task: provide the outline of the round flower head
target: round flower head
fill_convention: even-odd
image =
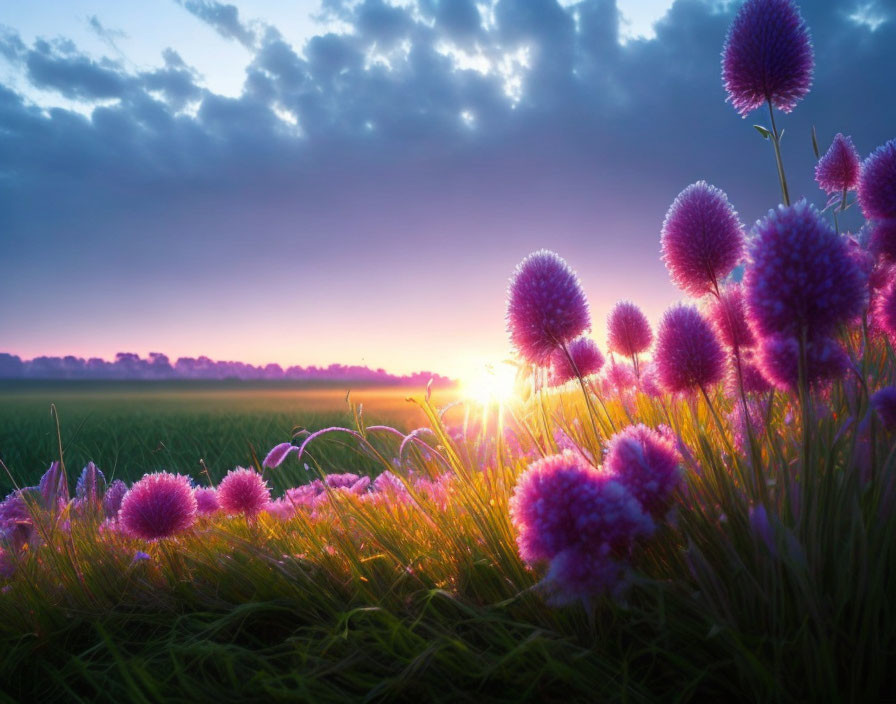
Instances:
[[[620,301],[613,309],[608,318],[608,346],[612,352],[629,357],[647,350],[650,346],[653,336],[649,323],[640,308],[633,303],[626,301]]]
[[[669,510],[672,494],[680,479],[679,456],[672,443],[657,432],[639,423],[626,428],[610,438],[603,468],[614,474],[619,480],[634,496],[648,513],[658,519]]]
[[[877,220],[872,222],[871,227],[872,228],[869,248],[873,254],[877,255],[891,262],[896,261],[896,217]]]
[[[637,385],[638,379],[631,364],[620,362],[612,359],[604,371],[602,382],[607,394],[622,392]]]
[[[772,387],[768,380],[764,377],[758,365],[752,355],[743,355],[740,366],[740,380],[738,376],[737,367],[732,365],[728,373],[726,388],[733,397],[739,393],[738,385],[743,383],[743,392],[760,394],[770,391]]]
[[[642,369],[639,381],[640,383],[640,390],[645,394],[653,398],[658,398],[662,396],[663,392],[659,384],[658,374],[655,363],[652,362]]]
[[[565,383],[580,376],[584,378],[598,373],[604,365],[604,358],[597,345],[594,341],[586,337],[580,337],[570,343],[565,351],[561,348],[556,350],[551,356],[552,368],[552,384],[559,385]]]
[[[798,337],[804,329],[814,337],[821,337],[834,331],[838,325],[861,313],[866,294],[863,276],[856,262],[849,254],[846,243],[822,218],[815,208],[802,200],[790,207],[780,206],[757,224],[744,281],[747,308],[751,325],[761,335],[783,334]]]
[[[197,503],[197,509],[199,514],[209,514],[217,512],[220,508],[220,504],[218,499],[217,492],[214,488],[206,487],[200,487],[193,490]]]
[[[715,290],[720,281],[732,271],[742,257],[744,236],[742,224],[723,191],[702,181],[686,187],[674,201],[667,212],[661,231],[662,257],[670,273],[673,283],[685,292],[698,297]]]
[[[858,198],[863,212],[868,219],[887,219],[896,218],[896,138],[877,148],[863,163],[858,186]]]
[[[119,520],[125,530],[136,537],[149,541],[165,538],[190,527],[196,519],[197,504],[188,477],[163,472],[146,475],[132,486],[122,500],[119,515]]]
[[[877,413],[885,429],[892,431],[896,429],[896,387],[892,386],[881,389],[871,396],[871,404]]]
[[[877,298],[874,311],[875,321],[880,328],[890,337],[894,344],[896,344],[896,278],[894,278],[880,294]]]
[[[859,156],[851,138],[839,132],[835,137],[829,149],[818,162],[815,169],[815,178],[822,190],[828,193],[837,193],[855,189],[858,183],[860,168]]]
[[[258,473],[252,469],[238,467],[228,473],[220,483],[217,491],[219,504],[229,514],[244,514],[253,519],[265,506],[270,500],[270,491],[266,483]]]
[[[731,283],[723,289],[718,299],[713,299],[709,307],[709,317],[718,333],[721,341],[728,347],[734,349],[752,348],[756,342],[755,337],[747,321],[746,307],[744,299],[743,287],[737,283]]]
[[[725,369],[725,354],[711,327],[694,306],[680,305],[668,310],[661,319],[657,340],[655,356],[660,385],[668,391],[674,393],[712,386],[723,378]]]
[[[609,473],[601,472],[587,462],[580,454],[567,451],[534,462],[520,477],[510,502],[510,516],[517,533],[517,541],[522,559],[530,564],[552,560],[565,550],[580,546],[592,555],[612,552],[617,554],[625,551],[637,536],[649,534],[653,527],[652,521],[643,511],[639,503],[623,485]]]
[[[533,364],[543,364],[551,354],[561,345],[569,342],[590,327],[590,315],[586,298],[577,276],[562,258],[550,251],[540,250],[526,257],[518,266],[510,282],[508,292],[507,319],[511,341],[526,361]]]
[[[728,99],[740,115],[744,117],[767,102],[788,114],[810,90],[814,65],[813,51],[808,28],[797,7],[791,0],[747,0],[741,7],[729,28],[723,51],[722,76]]]
[[[116,519],[123,499],[128,490],[127,485],[121,480],[114,480],[106,490],[103,499],[103,505],[104,513],[107,519]]]
[[[799,377],[799,343],[794,337],[775,335],[764,339],[760,348],[759,363],[763,376],[778,388],[794,392],[798,387]],[[826,337],[809,340],[806,349],[806,380],[808,384],[814,385],[843,377],[848,368],[849,360],[842,346],[834,340]]]

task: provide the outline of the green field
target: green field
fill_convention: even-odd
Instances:
[[[406,400],[408,396],[422,397],[425,390],[405,387],[365,387],[352,389],[347,400],[347,386],[274,382],[204,381],[158,382],[86,381],[0,381],[0,455],[19,486],[35,483],[60,451],[51,404],[58,410],[64,461],[72,478],[92,459],[108,477],[133,481],[149,471],[164,469],[192,475],[199,481],[207,481],[202,475],[202,459],[215,483],[234,466],[249,466],[262,459],[273,445],[288,440],[295,429],[305,428],[311,431],[335,425],[355,426],[350,403],[361,409],[365,424],[382,423],[409,430],[424,423],[424,417],[417,405]],[[330,471],[371,471],[377,466],[343,438],[333,436],[316,444],[311,455]],[[304,470],[295,462],[284,465],[268,478],[275,492],[304,481]],[[11,491],[11,480],[0,471],[0,493]],[[439,394],[450,401],[451,390]]]

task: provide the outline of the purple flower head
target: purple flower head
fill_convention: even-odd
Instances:
[[[76,485],[76,496],[80,499],[86,499],[92,502],[98,501],[105,491],[106,484],[104,475],[96,466],[93,462],[88,462],[88,464],[84,467]]]
[[[299,448],[288,442],[284,442],[277,445],[271,449],[263,461],[262,468],[276,468],[291,454],[298,452]]]
[[[891,219],[896,218],[896,138],[877,148],[863,163],[858,186],[858,198],[863,212],[868,219]]]
[[[196,516],[196,500],[193,494],[188,477],[163,472],[146,475],[132,486],[122,500],[119,515],[119,520],[126,531],[143,540],[152,541],[164,538],[187,529],[194,523]]]
[[[876,220],[871,223],[871,232],[869,249],[872,253],[885,259],[891,262],[896,261],[896,217]]]
[[[197,510],[199,514],[211,514],[217,512],[220,508],[220,503],[218,499],[217,492],[214,488],[208,487],[200,487],[193,490],[197,505]]]
[[[648,320],[639,307],[628,301],[620,301],[612,310],[608,318],[608,344],[610,351],[629,357],[647,350],[650,346],[653,336]]]
[[[711,301],[709,308],[709,317],[718,333],[721,341],[729,348],[739,350],[755,346],[756,340],[747,320],[747,314],[743,288],[740,283],[731,283],[722,290],[719,298]]]
[[[123,498],[128,491],[127,485],[121,480],[114,480],[109,486],[106,491],[103,498],[103,507],[106,518],[113,520],[117,519]]]
[[[651,362],[642,369],[639,381],[642,393],[654,398],[658,398],[663,395],[663,391],[659,384],[659,378],[655,363]]]
[[[858,183],[861,166],[858,153],[851,138],[838,132],[829,149],[818,162],[815,169],[815,178],[822,190],[828,193],[837,193],[855,189]]]
[[[875,303],[874,314],[876,324],[890,337],[892,341],[896,344],[896,277],[878,295]]]
[[[597,374],[604,365],[604,358],[596,343],[591,338],[581,337],[570,342],[566,350],[559,348],[551,356],[552,369],[551,380],[554,385],[560,385],[580,376],[585,377]]]
[[[0,504],[0,543],[5,543],[15,552],[20,550],[36,536],[36,531],[34,525],[31,510],[39,506],[41,502],[40,494],[36,487],[27,487],[10,493]]]
[[[548,592],[548,603],[559,606],[565,605],[578,601],[587,601],[596,596],[607,594],[614,596],[620,594],[628,584],[626,563],[613,558],[608,549],[595,551],[585,546],[577,545],[561,552],[552,560],[541,586]]]
[[[802,200],[790,207],[780,206],[756,224],[744,281],[745,294],[750,322],[754,330],[762,336],[781,334],[798,337],[804,330],[813,337],[821,337],[833,332],[838,325],[860,314],[866,300],[866,289],[861,270],[849,253],[846,243],[823,219],[815,208]]]
[[[770,391],[772,387],[770,383],[763,375],[753,356],[754,355],[744,355],[741,360],[740,369],[740,377],[743,384],[743,389],[745,393],[764,393]],[[739,382],[736,365],[732,365],[729,370],[728,374],[726,387],[732,396],[736,396],[739,392],[738,386]]]
[[[668,210],[661,231],[662,257],[670,273],[673,283],[685,292],[698,297],[710,292],[733,270],[742,257],[744,236],[742,224],[723,191],[702,181],[686,187],[677,197]]]
[[[619,480],[654,518],[660,518],[668,512],[672,494],[680,479],[680,458],[672,443],[657,432],[639,423],[625,428],[610,439],[603,467],[616,476]]]
[[[338,489],[347,491],[351,493],[360,494],[364,492],[368,487],[371,481],[369,476],[362,476],[352,473],[330,473],[325,476],[324,480],[326,485],[332,489]]]
[[[693,390],[710,386],[723,379],[725,369],[725,354],[714,332],[709,324],[693,306],[680,305],[667,310],[660,323],[655,356],[660,385],[671,393]]]
[[[517,533],[517,541],[522,559],[529,564],[551,561],[567,549],[580,547],[591,555],[624,554],[635,538],[652,533],[653,523],[630,492],[613,475],[597,470],[579,454],[566,451],[534,462],[519,478],[510,502],[510,516]]]
[[[624,362],[619,362],[612,358],[610,362],[605,368],[602,380],[602,384],[607,395],[623,392],[636,386],[638,381],[637,377],[631,364]]]
[[[763,376],[778,388],[791,391],[798,389],[799,373],[799,343],[794,337],[775,335],[764,339],[760,348],[759,363]],[[833,339],[824,337],[809,340],[806,350],[806,381],[811,385],[816,385],[842,377],[848,369],[849,359],[841,345]]]
[[[570,342],[590,327],[590,315],[587,300],[577,276],[564,260],[555,253],[545,250],[539,250],[525,258],[517,267],[511,279],[508,290],[507,320],[511,341],[526,361],[533,364],[543,364],[560,345]]]
[[[728,99],[740,115],[744,117],[767,102],[788,114],[810,90],[813,75],[814,59],[809,31],[796,5],[790,0],[747,0],[740,9],[729,28],[723,51],[722,76]]]
[[[62,469],[60,462],[54,461],[41,478],[39,482],[39,489],[43,502],[44,507],[48,510],[58,510],[69,502],[69,494],[67,478]]]
[[[217,491],[219,504],[228,514],[244,514],[250,518],[254,518],[265,506],[270,500],[270,491],[262,476],[252,469],[238,467],[227,473],[220,483]]]
[[[871,405],[877,413],[880,418],[883,425],[886,429],[892,431],[896,430],[896,387],[892,386],[881,389],[871,396]]]

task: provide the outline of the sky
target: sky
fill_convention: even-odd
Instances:
[[[606,315],[618,299],[634,300],[654,321],[679,298],[660,260],[659,233],[667,206],[684,187],[702,178],[724,189],[748,226],[778,202],[778,185],[771,146],[751,126],[768,120],[761,112],[742,120],[725,100],[719,71],[725,31],[740,2],[717,0],[312,0],[163,1],[4,0],[0,13],[0,349],[27,358],[48,353],[112,358],[119,351],[293,364],[366,364],[400,373],[423,369],[458,376],[509,353],[504,317],[506,283],[519,259],[541,247],[556,250],[578,271],[590,300],[595,339],[604,341]],[[812,180],[811,127],[825,149],[836,132],[851,134],[862,155],[896,135],[896,0],[803,0],[817,56],[813,90],[791,115],[778,115],[791,193],[822,205],[825,199]]]

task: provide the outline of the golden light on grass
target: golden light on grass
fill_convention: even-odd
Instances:
[[[497,363],[484,363],[477,367],[462,381],[461,390],[462,396],[477,402],[484,406],[497,405],[503,405],[517,395],[517,367],[509,362],[499,362]]]

